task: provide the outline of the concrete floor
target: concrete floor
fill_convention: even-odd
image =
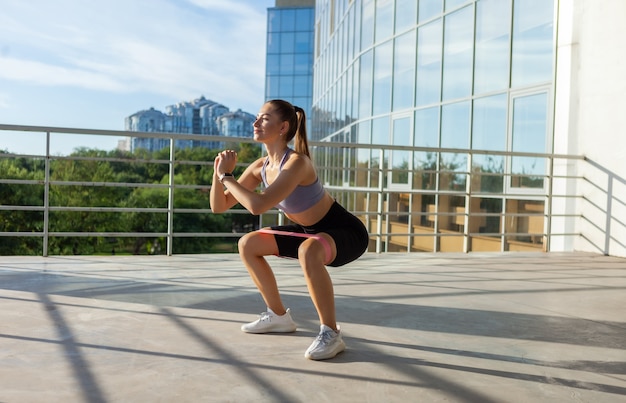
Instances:
[[[249,335],[238,330],[241,324],[253,320],[265,307],[236,255],[33,257],[0,257],[0,402],[443,402],[626,402],[626,259],[589,254],[475,253],[471,254],[369,254],[344,268],[330,269],[335,285],[337,312],[348,349],[333,360],[317,362],[302,357],[320,327],[299,268],[295,262],[271,257],[285,301],[299,326],[297,333],[286,335]]]

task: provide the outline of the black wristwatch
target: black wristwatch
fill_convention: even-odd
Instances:
[[[233,174],[231,173],[224,173],[220,175],[219,176],[218,178],[220,182],[221,183],[223,184],[224,179],[227,177],[233,177]]]

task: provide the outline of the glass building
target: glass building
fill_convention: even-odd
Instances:
[[[552,122],[555,84],[555,1],[547,0],[317,0],[316,5],[316,41],[314,69],[313,140],[417,147],[411,150],[392,150],[381,156],[377,150],[359,148],[351,158],[335,158],[336,169],[351,173],[328,185],[377,186],[378,177],[359,175],[358,167],[372,169],[381,166],[386,173],[382,186],[392,191],[384,202],[386,216],[383,226],[393,233],[440,235],[413,237],[407,244],[405,236],[390,237],[384,248],[388,251],[462,251],[539,250],[543,248],[546,159],[535,156],[511,156],[511,153],[550,153],[553,148]],[[372,201],[366,193],[356,208],[365,212],[373,210]],[[474,233],[467,243],[461,234]],[[370,231],[381,224],[372,219]],[[467,221],[468,211],[476,213]]]
[[[268,8],[265,100],[283,99],[303,108],[308,118],[309,128],[311,121],[311,110],[313,83],[314,18],[315,10],[315,0],[277,0],[274,8]]]

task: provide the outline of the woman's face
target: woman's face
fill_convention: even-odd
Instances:
[[[253,124],[254,130],[254,139],[261,142],[266,142],[281,139],[281,134],[285,133],[288,126],[288,122],[282,121],[279,115],[275,112],[274,108],[271,104],[267,103],[261,107]]]

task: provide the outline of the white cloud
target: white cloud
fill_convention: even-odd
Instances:
[[[3,10],[0,15],[0,78],[38,85],[81,88],[118,93],[131,92],[145,92],[163,94],[184,100],[204,95],[235,108],[252,97],[261,102],[264,90],[266,7],[274,6],[271,0],[136,0],[129,2],[122,0],[109,0],[105,2],[85,2],[81,0],[29,0],[3,0]]]
[[[9,96],[6,94],[0,93],[0,109],[7,108],[9,108]]]

